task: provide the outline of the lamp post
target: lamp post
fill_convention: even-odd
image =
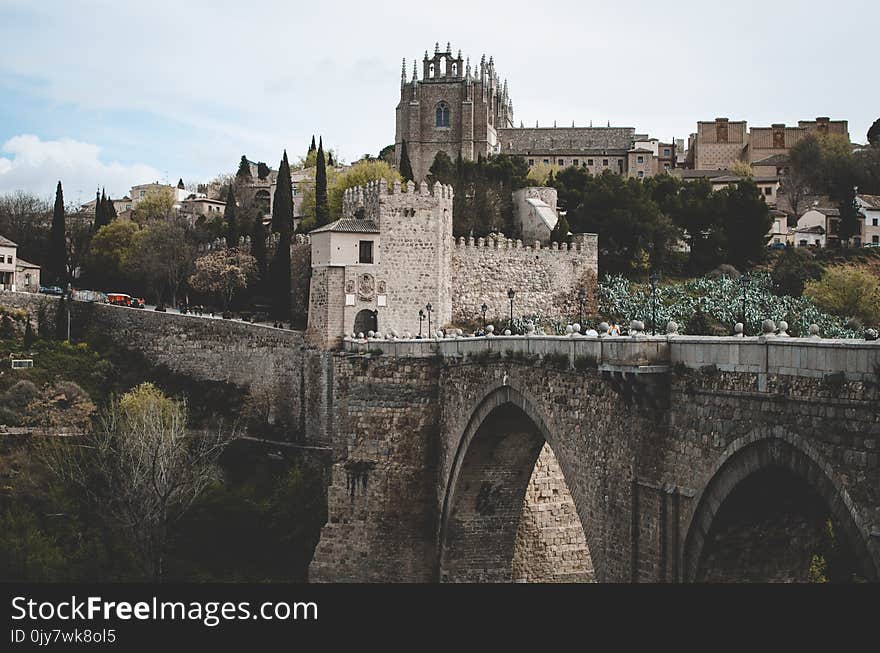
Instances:
[[[583,311],[584,305],[586,298],[586,293],[585,289],[581,288],[578,292],[579,312],[579,319],[578,323],[583,330]]]
[[[425,318],[425,314],[424,310],[420,309],[419,312],[419,321],[420,325],[419,332],[419,337],[421,340],[422,336],[422,324]]]
[[[515,294],[514,289],[510,288],[507,293],[509,299],[510,305],[510,316],[509,327],[512,334],[513,331],[513,305]]]
[[[660,277],[658,273],[652,273],[649,278],[651,284],[652,304],[652,336],[656,335],[656,310],[657,306],[656,290]]]
[[[486,303],[481,304],[482,320],[482,325],[483,331],[485,334],[486,324],[486,314],[488,310],[488,307]]]
[[[428,303],[426,306],[428,325],[428,339],[432,338],[431,323],[431,315],[433,308],[431,303]]]
[[[741,275],[739,280],[742,287],[742,313],[743,335],[746,335],[746,308],[747,288],[750,282],[750,277],[748,273]]]

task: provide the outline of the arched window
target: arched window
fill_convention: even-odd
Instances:
[[[436,111],[436,127],[450,127],[449,116],[449,108],[448,104],[444,102],[440,102],[437,106]]]

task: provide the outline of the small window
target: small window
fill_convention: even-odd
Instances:
[[[637,163],[639,164],[643,164],[644,162],[644,157],[642,156],[638,156],[637,159]]]
[[[808,241],[806,240],[800,240],[799,243],[800,246],[805,247],[808,245]]]
[[[534,166],[534,159],[529,159],[528,162],[529,167]]]
[[[878,226],[878,218],[873,218],[872,221],[872,226]]]
[[[603,166],[607,167],[609,164],[609,160],[607,159],[603,159]]]
[[[30,286],[31,284],[31,277],[30,273],[26,273],[25,276],[25,286]]]
[[[772,189],[771,187],[767,187],[766,189],[765,187],[765,195],[769,196],[772,195]]]
[[[564,166],[564,159],[558,159],[558,165],[560,166]]]
[[[579,160],[577,159],[573,159],[573,161],[572,165],[576,167],[579,165]]]
[[[637,174],[638,178],[643,178],[644,176],[644,172],[640,170]]]
[[[436,112],[436,119],[435,123],[437,127],[445,128],[450,126],[449,106],[446,102],[441,102],[437,105]]]
[[[587,165],[589,166],[593,166],[594,164],[594,160],[592,159],[588,159],[587,161]]]
[[[362,241],[359,242],[359,263],[364,264],[373,264],[373,241]]]
[[[880,235],[876,235],[872,236],[872,242],[876,244],[880,244]]]
[[[544,159],[543,162],[545,165],[549,165],[549,161],[548,159]]]
[[[663,152],[665,157],[666,155],[667,157],[671,155],[671,152],[669,148],[664,148]]]
[[[667,171],[667,173],[670,169],[670,165],[667,163],[665,163],[664,166],[664,171]]]
[[[141,190],[140,192],[139,190],[139,196],[140,198],[144,198],[145,196],[145,191]]]

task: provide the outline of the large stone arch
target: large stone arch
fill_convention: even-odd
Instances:
[[[706,540],[715,518],[727,498],[740,483],[756,472],[776,465],[796,475],[817,492],[827,506],[831,516],[842,529],[848,542],[871,580],[877,580],[880,563],[872,549],[869,530],[863,522],[852,499],[835,471],[819,452],[801,437],[781,427],[761,427],[744,436],[733,441],[725,450],[698,497],[687,531],[683,551],[683,580],[690,583],[695,580]]]
[[[463,413],[468,421],[463,428],[459,427],[454,453],[443,486],[444,495],[438,538],[436,576],[439,581],[499,582],[508,580],[520,513],[525,492],[539,454],[545,443],[553,449],[558,439],[534,400],[525,391],[507,384],[507,378],[489,388],[468,412]],[[456,511],[457,501],[485,509],[489,521],[497,513],[497,529],[492,531],[464,528]],[[479,487],[467,484],[474,479],[469,473],[477,469],[490,478],[498,478],[499,484],[481,482]],[[568,483],[579,517],[583,520],[579,497],[574,494],[572,484]],[[564,459],[558,459],[564,477],[569,478],[569,467]],[[478,563],[472,568],[465,568],[464,563],[472,560]],[[593,549],[589,534],[585,532],[588,548]],[[492,538],[491,546],[481,546],[488,537]]]

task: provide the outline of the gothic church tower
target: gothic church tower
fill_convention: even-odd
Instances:
[[[445,51],[441,52],[438,43],[432,58],[426,50],[422,64],[422,78],[419,80],[417,67],[414,61],[411,81],[407,81],[405,59],[401,71],[401,93],[396,112],[395,162],[399,166],[403,140],[405,140],[416,183],[424,180],[437,152],[444,151],[454,161],[460,153],[464,160],[476,160],[480,153],[484,156],[497,151],[497,129],[513,127],[513,105],[508,95],[507,82],[502,83],[496,73],[493,58],[482,57],[479,64],[472,69],[469,58],[463,61],[460,50],[455,57],[448,42]]]

